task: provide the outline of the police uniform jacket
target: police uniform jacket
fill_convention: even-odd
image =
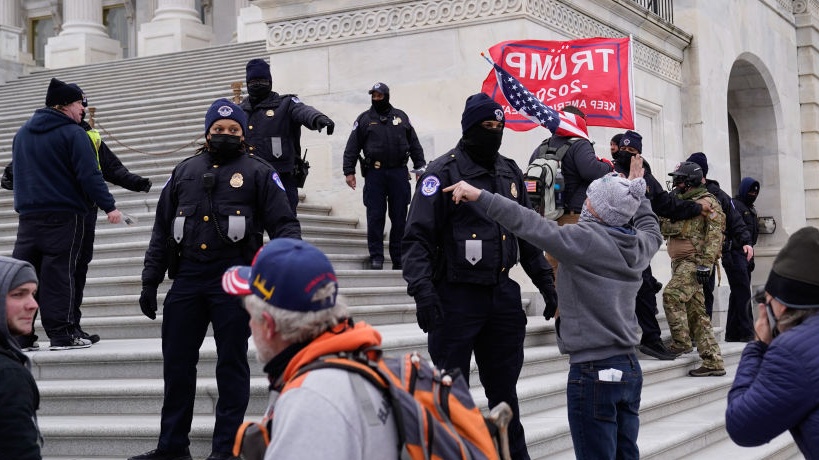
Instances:
[[[248,117],[248,132],[245,136],[245,140],[250,146],[250,153],[260,157],[270,163],[279,173],[290,173],[294,170],[295,158],[301,155],[300,137],[301,133],[300,129],[302,125],[312,130],[318,130],[317,119],[324,114],[316,109],[301,102],[297,96],[291,94],[281,95],[272,91],[267,98],[252,106],[248,97],[241,102],[240,106],[246,113]]]
[[[737,211],[742,218],[750,234],[751,241],[751,245],[754,246],[757,244],[759,232],[759,228],[757,215],[757,211],[753,205],[747,205],[746,203],[748,191],[750,191],[752,185],[759,182],[746,179],[741,182],[738,193],[733,202]]]
[[[386,113],[380,114],[373,108],[360,114],[353,125],[353,129],[348,139],[343,158],[343,172],[345,176],[355,174],[355,167],[359,152],[364,150],[364,156],[374,163],[379,161],[379,167],[388,168],[402,167],[406,165],[408,158],[412,158],[414,169],[422,168],[426,163],[424,159],[423,150],[416,133],[405,112],[391,106]]]
[[[517,263],[519,247],[522,266],[539,290],[546,291],[553,283],[553,271],[541,251],[527,242],[518,238],[485,214],[475,203],[454,203],[450,194],[441,192],[445,188],[464,179],[474,186],[509,198],[527,207],[531,207],[520,169],[514,161],[499,155],[495,163],[495,171],[491,172],[472,161],[459,144],[456,148],[430,163],[416,190],[410,207],[402,246],[403,274],[408,284],[408,293],[413,296],[433,293],[434,283],[442,279],[452,282],[492,286],[508,276],[509,270]]]
[[[146,255],[142,275],[143,284],[159,285],[171,261],[173,241],[177,243],[181,264],[192,262],[199,265],[214,264],[214,273],[226,268],[221,266],[239,261],[249,265],[258,248],[262,246],[263,230],[272,238],[281,237],[300,238],[300,225],[289,206],[284,189],[275,170],[266,162],[254,156],[244,154],[221,165],[215,165],[209,153],[205,151],[183,161],[175,167],[159,198],[155,223]],[[206,194],[204,174],[213,174],[212,199]]]
[[[746,227],[741,215],[735,208],[731,197],[721,189],[719,183],[714,180],[706,179],[706,189],[718,200],[726,218],[725,231],[725,236],[723,246],[723,252],[730,250],[733,245],[738,244],[740,248],[745,245],[751,245],[751,239],[750,233]]]

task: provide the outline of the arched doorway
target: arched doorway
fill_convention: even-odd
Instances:
[[[759,181],[761,186],[759,198],[755,204],[760,216],[772,216],[777,222],[781,222],[780,193],[778,154],[779,121],[781,117],[776,89],[770,74],[763,63],[755,56],[747,53],[740,56],[732,66],[728,82],[727,109],[731,180],[729,184],[721,184],[724,190],[734,196],[743,177],[750,176]],[[765,246],[776,244],[773,240],[785,232],[776,232],[780,235],[762,236],[758,244]]]

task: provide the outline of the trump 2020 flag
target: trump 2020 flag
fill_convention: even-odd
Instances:
[[[517,112],[533,122],[546,128],[554,134],[567,137],[580,137],[588,139],[588,134],[585,121],[576,114],[560,112],[549,107],[544,104],[514,77],[498,65],[487,58],[494,68],[499,86],[504,97]]]
[[[539,100],[553,109],[560,110],[567,105],[574,105],[586,114],[585,122],[589,126],[602,126],[629,129],[634,129],[634,112],[632,80],[631,38],[603,38],[599,37],[565,41],[549,41],[533,40],[505,41],[492,46],[489,51],[492,61],[536,95]],[[482,91],[504,106],[507,127],[519,131],[526,131],[537,126],[528,117],[517,113],[504,98],[497,73],[493,69],[484,81]]]

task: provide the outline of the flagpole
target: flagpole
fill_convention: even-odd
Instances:
[[[632,114],[631,118],[633,122],[633,126],[632,129],[636,130],[636,109],[635,98],[634,85],[633,42],[633,35],[629,33],[629,83],[631,99],[631,108]]]

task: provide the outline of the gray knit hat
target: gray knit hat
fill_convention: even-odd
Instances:
[[[643,178],[629,180],[616,173],[610,173],[592,182],[588,187],[587,196],[597,216],[607,224],[613,226],[622,226],[628,223],[634,215],[639,207],[641,198],[646,192],[646,184]]]

